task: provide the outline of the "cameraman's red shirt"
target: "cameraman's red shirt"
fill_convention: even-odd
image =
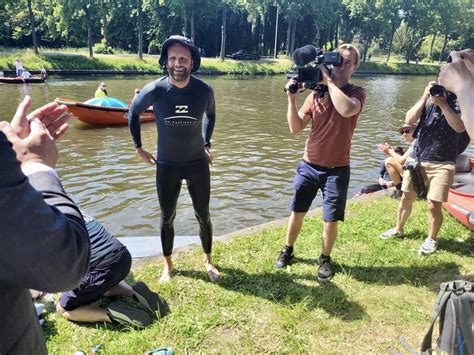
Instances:
[[[350,164],[350,153],[352,136],[355,129],[358,117],[364,105],[366,96],[365,90],[360,87],[349,84],[340,89],[348,96],[357,99],[361,102],[361,110],[358,114],[350,117],[342,117],[336,110],[330,98],[325,100],[318,99],[317,93],[311,93],[306,99],[299,112],[312,117],[311,122],[312,126],[307,140],[303,159],[310,163],[325,167],[336,167],[345,166]]]

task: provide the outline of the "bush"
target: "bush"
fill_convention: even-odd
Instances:
[[[155,40],[151,40],[148,47],[148,54],[159,54],[161,50],[161,45],[158,41],[154,39]]]
[[[97,43],[93,45],[93,51],[98,54],[114,54],[114,52],[113,48],[107,45],[104,39],[99,43]]]

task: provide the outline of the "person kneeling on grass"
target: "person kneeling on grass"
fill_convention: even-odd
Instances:
[[[71,321],[84,322],[117,322],[138,327],[144,327],[152,323],[152,319],[148,313],[139,308],[135,308],[120,300],[113,301],[104,309],[91,304],[102,297],[124,296],[132,298],[151,313],[160,316],[164,314],[164,303],[158,295],[150,290],[145,283],[139,282],[132,286],[127,285],[124,280],[131,268],[131,254],[124,245],[107,231],[97,220],[90,216],[81,209],[90,239],[91,255],[89,270],[79,286],[75,290],[61,293],[56,309],[61,316]]]

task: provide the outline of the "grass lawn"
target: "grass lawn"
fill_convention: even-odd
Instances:
[[[175,254],[177,272],[170,284],[162,285],[157,283],[161,270],[161,262],[152,261],[135,268],[128,281],[142,280],[166,299],[170,308],[169,314],[143,331],[115,325],[97,324],[90,325],[76,324],[65,321],[52,312],[47,315],[44,328],[50,353],[72,353],[79,350],[89,353],[93,346],[100,343],[105,353],[118,354],[142,354],[149,350],[169,345],[178,353],[261,353],[265,352],[306,353],[386,353],[391,349],[405,353],[396,339],[400,334],[417,349],[428,326],[439,284],[444,281],[465,277],[472,280],[474,276],[474,240],[467,229],[447,214],[441,231],[438,252],[431,256],[420,257],[416,252],[427,234],[427,214],[426,201],[417,201],[405,231],[406,237],[390,240],[380,240],[377,235],[395,224],[397,201],[384,196],[380,198],[356,201],[350,204],[346,212],[346,221],[339,226],[339,236],[332,256],[335,263],[336,275],[330,283],[320,284],[315,279],[316,266],[315,261],[320,252],[321,216],[307,218],[295,249],[297,261],[286,270],[275,270],[272,265],[283,243],[284,227],[267,228],[252,235],[236,238],[227,243],[216,243],[213,252],[216,263],[221,272],[221,279],[215,284],[208,282],[205,276],[200,248]]]

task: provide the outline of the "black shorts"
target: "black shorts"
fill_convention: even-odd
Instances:
[[[91,270],[87,273],[81,283],[76,289],[62,293],[59,299],[59,304],[67,311],[73,310],[81,306],[93,303],[103,296],[105,292],[114,287],[127,276],[131,268],[131,256],[126,247],[114,251],[107,255]]]

